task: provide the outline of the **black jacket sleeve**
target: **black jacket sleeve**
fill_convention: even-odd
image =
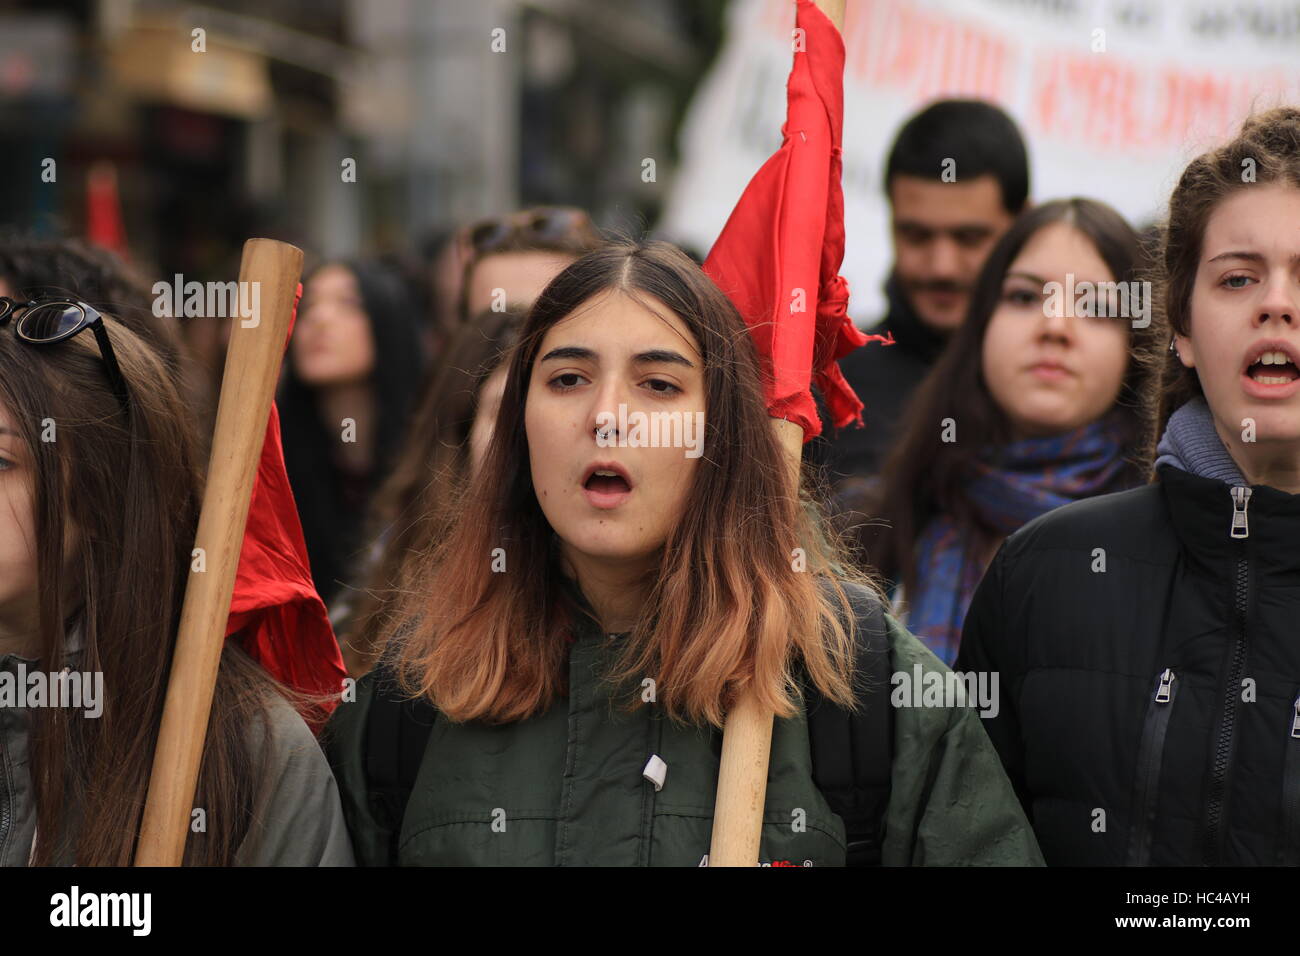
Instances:
[[[1032,807],[1024,775],[1024,748],[1016,706],[1020,674],[1020,654],[1015,648],[1016,623],[1008,619],[1004,596],[1007,559],[1005,542],[1000,548],[977,589],[965,619],[959,653],[953,668],[960,673],[985,672],[998,678],[998,709],[996,715],[984,718],[983,725],[996,749],[1027,815],[1032,821]]]

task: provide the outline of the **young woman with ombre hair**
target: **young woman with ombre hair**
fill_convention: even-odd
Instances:
[[[867,582],[836,570],[840,559],[815,528],[813,511],[786,491],[788,466],[765,408],[756,349],[735,307],[688,257],[666,243],[613,243],[585,255],[554,278],[530,311],[511,356],[493,437],[476,479],[465,487],[444,535],[431,543],[396,612],[379,667],[359,682],[357,702],[341,704],[326,734],[361,862],[413,865],[698,865],[708,859],[723,724],[738,694],[751,689],[776,715],[760,856],[767,863],[1030,864],[1040,858],[975,714],[962,697],[893,707],[890,675],[943,680],[946,670],[887,615]],[[608,423],[657,413],[705,417],[702,455],[677,447],[647,447]]]

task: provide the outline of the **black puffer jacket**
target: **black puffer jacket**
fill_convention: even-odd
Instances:
[[[1073,503],[1034,520],[1005,542],[972,601],[956,671],[999,671],[1001,708],[985,725],[1029,814],[1048,865],[1264,865],[1300,863],[1300,498],[1266,486],[1240,487],[1164,466],[1155,485]]]

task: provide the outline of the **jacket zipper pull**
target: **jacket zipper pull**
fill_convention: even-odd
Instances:
[[[1234,507],[1230,537],[1235,538],[1246,538],[1249,534],[1247,519],[1247,510],[1252,491],[1249,486],[1233,486],[1230,490],[1233,499]]]
[[[1297,697],[1294,706],[1293,724],[1291,730],[1291,738],[1300,738],[1300,697]]]
[[[1176,678],[1174,672],[1167,667],[1162,673],[1160,677],[1160,682],[1154,700],[1157,703],[1168,703],[1171,698],[1171,688]]]

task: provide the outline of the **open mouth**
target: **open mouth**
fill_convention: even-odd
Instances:
[[[1283,351],[1270,351],[1264,353],[1254,362],[1247,367],[1245,374],[1255,382],[1264,385],[1286,385],[1300,378],[1300,371],[1295,364]]]
[[[599,494],[611,495],[627,493],[631,491],[630,485],[625,477],[613,471],[598,470],[588,477],[583,486],[587,490]]]
[[[629,499],[633,486],[631,479],[624,468],[615,462],[599,462],[589,466],[582,484],[583,493],[590,506],[604,510],[617,508]]]

